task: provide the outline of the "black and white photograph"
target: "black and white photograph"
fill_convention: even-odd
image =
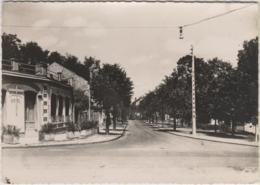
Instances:
[[[2,2],[1,29],[1,124],[1,169],[2,183],[11,184],[97,183],[102,184],[110,183],[185,184],[259,184],[259,125],[258,46],[259,22],[258,1],[251,0],[217,1],[209,0],[131,1],[89,1],[83,2],[57,1],[18,1],[7,0]]]

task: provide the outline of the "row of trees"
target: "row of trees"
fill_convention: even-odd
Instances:
[[[113,127],[116,128],[116,122],[119,118],[123,121],[127,119],[128,109],[130,105],[133,92],[133,83],[127,75],[125,70],[118,64],[103,64],[101,67],[100,61],[92,57],[85,57],[83,63],[75,55],[66,54],[65,56],[56,51],[52,52],[45,50],[35,42],[22,43],[20,39],[16,35],[3,33],[2,38],[2,43],[3,59],[7,60],[13,58],[21,62],[34,65],[40,62],[42,63],[49,64],[57,62],[81,76],[90,82],[91,90],[91,96],[94,100],[92,107],[95,108],[104,110],[106,117],[106,131],[108,134],[111,121],[111,113],[113,120]],[[79,90],[74,90],[74,97],[76,112],[79,112],[88,108],[88,97],[85,96],[83,91]]]
[[[245,41],[242,50],[238,51],[238,66],[234,68],[228,63],[220,59],[216,58],[206,61],[202,58],[195,57],[195,64],[196,72],[195,76],[196,80],[196,98],[197,122],[199,125],[209,123],[210,119],[221,121],[228,125],[232,124],[232,133],[234,133],[236,125],[239,123],[251,122],[255,124],[257,123],[258,94],[258,37],[249,41]],[[179,59],[177,63],[177,68],[173,70],[172,74],[166,77],[156,89],[146,94],[142,99],[139,106],[139,110],[142,114],[144,118],[154,122],[159,118],[164,121],[164,114],[168,114],[174,119],[174,128],[176,131],[176,121],[178,118],[181,122],[191,124],[191,56],[187,55]]]

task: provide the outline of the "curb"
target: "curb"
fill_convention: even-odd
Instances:
[[[238,143],[233,142],[229,141],[219,141],[211,139],[201,138],[187,135],[183,135],[175,133],[170,132],[166,132],[166,133],[178,136],[183,137],[194,139],[207,141],[214,142],[229,144],[240,145],[244,146],[259,147],[259,145],[254,144]]]
[[[100,141],[86,142],[85,144],[84,142],[80,143],[60,143],[48,145],[47,144],[45,145],[30,145],[14,146],[16,145],[12,146],[1,146],[2,149],[10,149],[27,148],[36,148],[49,147],[66,146],[81,145],[96,144],[109,142],[114,141],[120,139],[123,135],[124,137],[126,129],[128,125],[127,123],[124,128],[122,133],[118,136],[114,138],[108,140]]]
[[[211,139],[196,137],[189,135],[187,135],[175,133],[168,131],[166,132],[164,133],[166,133],[182,137],[186,137],[187,138],[200,140],[214,142],[229,144],[239,145],[243,146],[258,147],[259,147],[259,144],[254,144],[238,143],[230,141],[223,141]],[[155,129],[158,129],[153,127],[149,125],[147,125],[153,129],[153,130],[157,131],[159,131]]]

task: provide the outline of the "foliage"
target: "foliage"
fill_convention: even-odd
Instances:
[[[85,121],[81,123],[80,126],[80,130],[84,130],[94,128],[96,128],[98,123],[95,121]]]
[[[89,102],[89,98],[85,93],[85,92],[79,89],[74,89],[73,93],[74,95],[74,101],[75,109],[79,110],[77,111],[82,111],[87,109],[89,105],[88,106]]]
[[[19,130],[16,126],[12,125],[5,125],[7,126],[3,126],[2,129],[2,135],[12,135],[16,137],[19,137],[20,133],[20,128]]]
[[[122,110],[130,107],[131,98],[133,93],[133,83],[127,75],[124,69],[117,64],[104,64],[103,67],[98,70],[93,77],[92,84],[93,96],[95,100],[104,110],[107,118],[107,123],[106,121],[107,128],[109,128],[110,122],[110,113],[113,113],[113,117],[114,129],[116,126],[116,119],[120,116],[122,120],[122,117],[126,115],[124,115]]]
[[[10,34],[3,33],[2,38],[2,58],[5,59],[18,58],[20,57],[20,53],[21,41],[17,36],[18,35]]]
[[[70,123],[67,123],[67,131],[69,132],[73,132],[73,133],[78,130],[77,126],[72,122],[68,122]]]
[[[232,133],[234,133],[237,122],[244,123],[250,121],[257,123],[258,81],[258,39],[256,38],[249,41],[245,41],[242,50],[238,51],[238,67],[234,68],[228,63],[218,58],[214,58],[208,61],[204,61],[204,59],[195,57],[196,100],[197,122],[198,126],[207,123],[212,119],[224,122],[227,126],[232,122]],[[165,77],[161,84],[157,86],[154,90],[145,95],[140,102],[139,111],[141,111],[143,118],[153,122],[160,118],[163,122],[165,114],[169,114],[174,120],[178,119],[187,123],[191,123],[191,56],[187,55],[179,59],[177,63],[177,68],[173,70],[172,74]]]
[[[26,44],[22,44],[20,48],[21,61],[25,63],[34,64],[41,62],[46,63],[47,63],[47,57],[49,53],[49,51],[48,50],[44,50],[35,42],[27,42]]]
[[[249,41],[245,41],[243,45],[243,49],[239,50],[238,55],[238,67],[239,85],[238,89],[241,95],[240,107],[243,109],[239,112],[243,114],[243,121],[251,121],[255,124],[257,123],[258,99],[258,38],[255,38]]]
[[[55,126],[55,125],[50,123],[45,123],[47,124],[42,125],[40,132],[45,134],[49,134],[54,133],[55,128],[54,130]]]

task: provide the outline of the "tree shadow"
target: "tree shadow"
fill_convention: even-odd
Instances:
[[[113,128],[112,131],[125,131],[123,130],[127,131],[129,130],[121,128],[117,128],[114,130]]]
[[[107,134],[104,132],[100,132],[99,135],[121,135],[123,133],[113,133],[109,132],[109,134]]]
[[[245,137],[240,135],[235,135],[235,134],[233,135],[229,133],[222,133],[208,132],[199,132],[197,133],[202,133],[208,136],[218,137],[223,138],[238,139],[245,139]]]

